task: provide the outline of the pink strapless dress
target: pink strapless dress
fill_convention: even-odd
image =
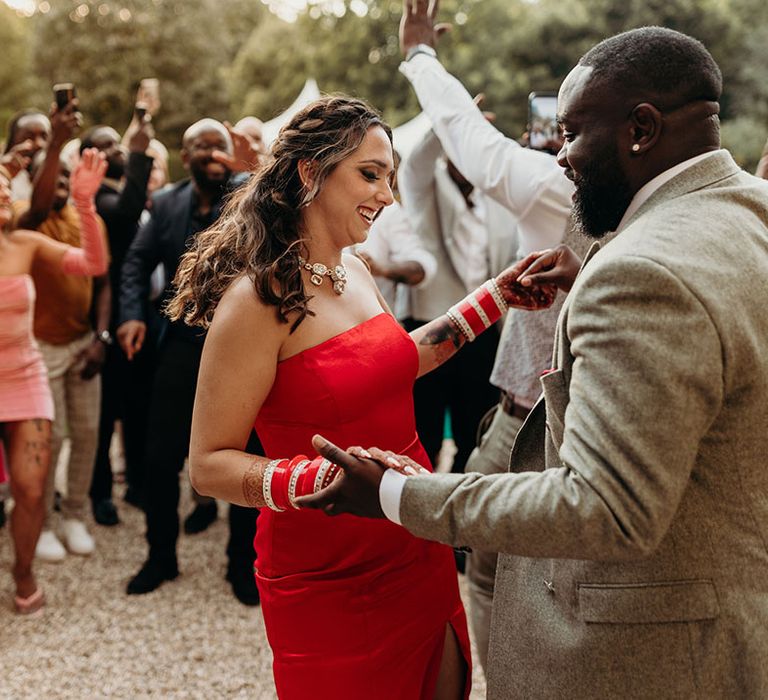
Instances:
[[[35,288],[30,275],[0,276],[0,423],[34,419],[54,420],[54,406],[45,366],[33,333],[33,320],[35,296]]]
[[[466,618],[459,594],[453,552],[448,546],[419,539],[387,520],[371,520],[346,515],[333,518],[316,511],[274,512],[264,507],[259,518],[256,539],[256,576],[267,634],[274,656],[274,676],[279,698],[291,700],[432,700],[447,624],[452,625],[469,668],[470,656]],[[267,456],[275,458],[314,453],[310,438],[319,432],[344,449],[352,445],[377,446],[407,455],[427,467],[430,463],[415,431],[412,389],[418,367],[418,354],[413,342],[389,314],[382,314],[278,364],[276,379],[255,424]]]

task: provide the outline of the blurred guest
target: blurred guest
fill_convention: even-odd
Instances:
[[[120,270],[127,251],[137,231],[139,218],[144,210],[147,199],[148,184],[153,168],[153,159],[147,152],[153,133],[149,117],[141,120],[133,119],[126,133],[126,148],[121,145],[119,134],[109,126],[95,126],[83,135],[80,149],[93,147],[105,154],[108,164],[107,175],[96,197],[97,210],[106,225],[111,249],[110,282],[113,290],[110,325],[103,337],[107,352],[102,374],[102,390],[99,438],[90,493],[94,518],[101,526],[118,524],[118,514],[112,498],[113,472],[110,456],[110,448],[116,420],[122,420],[126,464],[127,500],[139,504],[146,415],[145,406],[138,395],[143,385],[135,375],[141,375],[143,357],[137,358],[137,368],[129,367],[124,354],[112,341],[118,313]]]
[[[106,274],[96,278],[68,275],[58,267],[39,261],[32,266],[32,275],[36,290],[34,333],[47,368],[56,414],[52,429],[51,462],[45,493],[46,518],[36,548],[36,557],[46,561],[61,561],[68,551],[81,555],[89,555],[94,550],[94,542],[86,527],[84,510],[90,485],[97,440],[100,385],[99,372],[104,360],[105,346],[98,333],[94,333],[90,316],[92,299],[97,332],[108,328],[111,291]],[[51,136],[47,152],[38,154],[32,169],[34,184],[31,202],[17,201],[14,205],[16,228],[35,229],[54,240],[77,247],[81,244],[81,220],[76,208],[68,203],[70,191],[70,172],[67,165],[59,162],[62,145],[72,134],[78,123],[76,115],[65,109],[61,114],[53,114]],[[70,439],[66,494],[61,503],[64,547],[54,531],[52,524],[55,473],[64,438],[67,434]],[[103,235],[103,221],[97,219]]]
[[[180,260],[196,233],[207,228],[218,219],[224,196],[242,181],[213,156],[219,151],[229,160],[235,157],[229,133],[223,124],[212,119],[202,119],[188,128],[183,137],[182,160],[191,177],[158,194],[153,200],[150,219],[140,230],[128,252],[123,268],[118,339],[129,360],[133,359],[145,344],[147,332],[146,301],[149,295],[151,275],[157,264],[163,262],[168,280],[162,299],[167,299],[172,291],[171,282]],[[127,594],[145,594],[178,576],[176,547],[179,531],[179,477],[188,451],[193,404],[204,334],[179,322],[168,323],[161,341],[151,397],[146,448],[145,507],[147,527],[148,559],[127,585]],[[230,558],[227,575],[239,600],[247,604],[257,604],[258,597],[252,575],[252,545],[256,511],[231,506],[230,511]],[[244,552],[248,555],[235,561],[234,553]],[[247,543],[241,547],[232,544],[235,539]],[[240,578],[243,569],[251,575],[245,579]]]
[[[263,122],[255,116],[246,116],[239,120],[234,126],[234,130],[243,134],[247,137],[262,156],[266,154],[266,147],[263,136]]]
[[[8,135],[4,154],[2,158],[2,163],[12,175],[12,201],[23,200],[29,201],[32,193],[32,180],[30,176],[29,169],[32,159],[42,150],[46,148],[51,131],[51,123],[48,116],[38,110],[28,109],[17,113],[11,119],[8,125]]]
[[[72,198],[80,219],[82,250],[36,232],[17,230],[9,233],[5,228],[11,219],[10,178],[0,168],[0,220],[3,230],[0,234],[0,390],[0,427],[7,452],[14,508],[11,518],[11,531],[16,555],[13,572],[16,589],[15,605],[17,612],[28,615],[43,607],[44,595],[31,570],[34,553],[45,515],[44,494],[51,453],[51,422],[54,417],[54,404],[43,360],[32,333],[35,290],[30,273],[37,262],[69,274],[92,276],[104,274],[107,268],[107,249],[95,211],[93,197],[105,172],[106,164],[97,152],[87,151],[72,176]]]
[[[516,258],[516,219],[509,211],[473,187],[445,155],[436,134],[430,131],[405,160],[400,170],[400,183],[406,211],[425,247],[437,259],[437,274],[427,286],[411,288],[411,318],[406,320],[405,327],[410,331],[439,316],[443,309],[458,301],[489,277],[497,275]],[[451,470],[461,473],[474,446],[477,428],[482,418],[498,401],[498,392],[489,382],[499,336],[498,329],[494,326],[433,372],[420,378],[414,387],[417,430],[431,460],[435,463],[443,442],[446,409],[450,410],[452,431],[457,450]]]

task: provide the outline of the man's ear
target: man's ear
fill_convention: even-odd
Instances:
[[[188,151],[186,148],[182,148],[180,152],[181,161],[185,170],[189,170],[189,164],[190,156]]]
[[[315,183],[315,179],[317,170],[317,164],[313,161],[303,159],[298,162],[298,174],[304,190],[308,192],[312,189]]]
[[[631,130],[631,142],[630,149],[633,154],[641,154],[653,148],[661,137],[663,117],[659,109],[650,103],[640,103],[634,107],[630,116]]]

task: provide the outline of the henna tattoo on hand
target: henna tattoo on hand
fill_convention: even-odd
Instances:
[[[465,337],[460,332],[446,316],[437,319],[429,324],[429,328],[422,339],[420,341],[419,345],[432,346],[437,361],[440,365],[447,360],[459,350],[465,341]]]
[[[264,504],[262,490],[263,474],[260,462],[255,461],[243,475],[242,488],[245,501],[251,507],[262,507]]]

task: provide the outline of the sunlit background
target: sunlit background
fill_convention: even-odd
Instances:
[[[416,117],[420,109],[406,80],[397,72],[401,57],[396,34],[403,0],[0,0],[0,45],[4,50],[0,69],[0,132],[15,111],[25,108],[49,109],[52,83],[75,82],[86,124],[107,123],[122,131],[131,117],[136,88],[141,78],[152,77],[160,81],[162,108],[155,118],[156,133],[173,152],[185,127],[203,115],[234,121],[247,114],[270,120],[291,105],[308,82],[314,80],[322,92],[344,92],[368,99],[394,127]],[[722,103],[723,140],[746,169],[755,166],[768,132],[768,8],[767,0],[442,0],[439,20],[453,23],[454,29],[438,46],[440,60],[474,93],[486,93],[486,108],[497,114],[496,127],[515,138],[526,128],[528,92],[554,89],[583,52],[606,36],[638,25],[659,24],[693,34],[708,46],[723,70],[725,87]]]

